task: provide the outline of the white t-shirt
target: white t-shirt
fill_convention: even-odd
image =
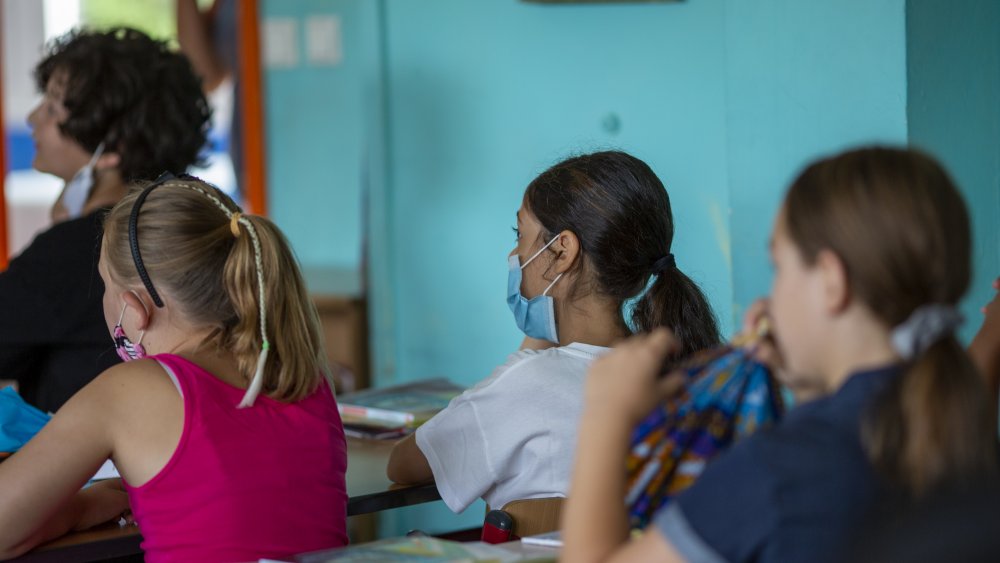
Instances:
[[[481,496],[493,508],[499,508],[512,500],[566,495],[576,446],[578,425],[583,401],[583,388],[587,370],[594,359],[610,349],[579,343],[538,351],[522,350],[514,354],[489,377],[452,400],[446,408],[416,430],[415,440],[428,462],[443,500],[452,511],[459,513]]]

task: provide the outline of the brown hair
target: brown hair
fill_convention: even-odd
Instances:
[[[572,157],[556,164],[538,176],[525,190],[525,203],[545,229],[541,235],[546,242],[562,230],[569,230],[578,236],[584,258],[575,267],[593,271],[593,287],[574,287],[573,292],[591,289],[614,300],[620,310],[627,301],[636,300],[628,318],[620,317],[620,325],[625,331],[648,332],[660,326],[669,327],[681,342],[681,349],[675,359],[682,359],[694,352],[719,345],[721,340],[714,313],[700,288],[675,265],[671,251],[674,228],[671,206],[666,189],[651,168],[642,160],[621,151],[604,151]]]
[[[785,199],[787,228],[805,263],[812,264],[821,250],[832,251],[844,262],[850,293],[890,328],[900,325],[920,306],[930,304],[956,305],[970,283],[970,221],[964,202],[946,171],[932,158],[918,151],[877,147],[851,151],[813,163],[796,179]],[[912,495],[919,495],[940,485],[970,482],[997,469],[996,417],[986,389],[970,359],[953,334],[948,334],[908,362],[903,373],[874,401],[863,422],[862,437],[867,453],[879,471]]]
[[[242,225],[242,236],[233,236],[231,215],[241,209],[219,189],[197,179],[173,179],[150,191],[137,214],[137,241],[145,268],[158,293],[195,325],[214,328],[207,343],[234,353],[239,370],[250,382],[263,344],[260,332],[258,285],[253,239]],[[253,225],[260,245],[268,337],[270,348],[263,374],[263,394],[286,403],[300,400],[314,391],[322,376],[329,378],[316,309],[309,297],[296,260],[286,239],[274,224],[262,216],[242,216]],[[141,189],[132,191],[113,208],[105,220],[104,248],[109,275],[126,287],[143,287],[130,251],[128,231],[129,216]]]

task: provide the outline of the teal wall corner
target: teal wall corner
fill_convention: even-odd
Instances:
[[[907,61],[909,138],[912,145],[928,151],[940,159],[949,170],[962,191],[970,209],[973,226],[973,283],[962,307],[966,322],[960,334],[968,341],[979,328],[982,318],[979,309],[996,295],[990,284],[1000,274],[1000,3],[993,0],[965,0],[943,3],[930,0],[909,0],[907,6],[908,57]]]

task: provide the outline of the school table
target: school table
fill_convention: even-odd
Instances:
[[[389,441],[376,441],[348,438],[348,465],[346,484],[349,497],[347,509],[348,517],[438,500],[440,496],[433,483],[413,486],[402,486],[391,483],[384,474],[393,442]],[[28,563],[80,561],[95,561],[116,558],[131,558],[141,560],[140,543],[142,539],[137,526],[120,527],[113,522],[86,531],[71,533],[40,546],[13,561]]]

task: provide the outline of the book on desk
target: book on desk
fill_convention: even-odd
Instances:
[[[529,551],[512,544],[489,544],[481,542],[459,542],[430,537],[416,536],[405,536],[348,546],[332,550],[297,555],[295,560],[301,563],[338,563],[379,561],[439,563],[450,562],[484,562],[501,563],[517,561],[555,561],[558,554],[555,550]]]
[[[426,421],[448,405],[453,398],[465,389],[444,378],[437,378],[381,388],[369,389],[343,395],[337,398],[338,407],[344,423],[345,433],[351,436],[371,438],[397,438],[407,434]]]

